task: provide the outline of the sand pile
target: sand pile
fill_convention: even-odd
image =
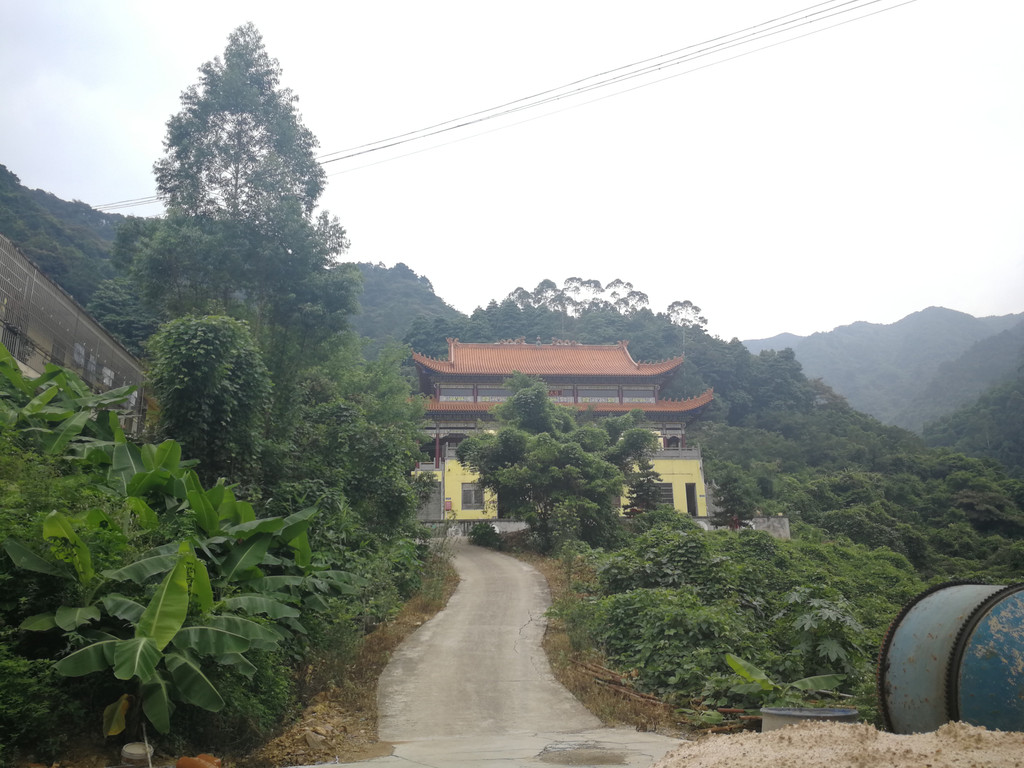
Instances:
[[[879,731],[869,725],[813,722],[809,721],[762,734],[751,732],[734,735],[710,735],[688,743],[665,757],[655,768],[1004,768],[1024,768],[1024,733],[992,731],[961,723],[948,723],[930,734],[897,735]]]

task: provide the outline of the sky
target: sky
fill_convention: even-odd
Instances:
[[[686,299],[701,307],[711,334],[755,340],[784,332],[806,335],[858,321],[889,323],[932,305],[980,316],[1024,313],[1024,5],[1017,0],[634,0],[462,0],[338,2],[59,0],[0,0],[0,159],[25,185],[96,206],[156,195],[152,165],[162,154],[166,123],[203,63],[223,54],[230,31],[251,20],[283,69],[282,84],[296,93],[303,122],[318,138],[325,161],[358,147],[514,102],[604,73],[653,59],[651,73],[435,136],[325,164],[329,179],[320,205],[341,220],[352,242],[343,260],[407,266],[430,280],[438,296],[464,313],[547,279],[626,280],[649,297],[654,312]],[[159,203],[119,210],[134,215],[160,215]],[[672,51],[689,58],[669,65]]]

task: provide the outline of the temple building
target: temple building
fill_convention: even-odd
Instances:
[[[418,472],[434,473],[437,485],[431,499],[420,511],[420,520],[494,520],[500,516],[496,498],[481,486],[476,475],[458,462],[454,451],[459,442],[478,430],[496,428],[490,410],[512,394],[502,384],[516,372],[540,378],[546,385],[552,402],[609,416],[621,415],[640,408],[645,414],[650,428],[660,437],[660,447],[651,459],[661,479],[659,486],[662,500],[682,513],[703,519],[709,515],[700,450],[686,445],[686,427],[713,398],[711,389],[696,397],[682,400],[661,399],[660,390],[683,364],[682,356],[655,363],[634,362],[625,341],[612,345],[586,345],[576,342],[553,340],[551,344],[527,343],[523,338],[495,343],[464,343],[448,338],[449,351],[447,361],[413,353],[422,393],[428,396],[426,415],[430,439],[426,450],[431,459],[418,465]]]

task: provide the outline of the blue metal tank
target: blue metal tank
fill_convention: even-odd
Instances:
[[[1005,731],[1024,731],[1024,584],[996,594],[983,603],[968,620],[961,632],[953,652],[954,661],[949,670],[949,699],[951,719]]]
[[[1001,730],[1024,730],[1024,585],[1005,586],[956,583],[943,585],[924,592],[906,606],[890,627],[879,656],[878,686],[881,709],[887,729],[902,734],[932,731],[952,719]]]

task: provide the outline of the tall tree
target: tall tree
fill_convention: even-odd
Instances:
[[[159,322],[148,310],[134,290],[131,281],[123,276],[100,282],[88,305],[88,311],[95,318],[133,354],[139,358],[144,355],[143,344],[157,329]]]
[[[276,220],[274,214],[288,199],[297,203],[303,214],[310,217],[324,188],[325,174],[313,155],[318,142],[300,120],[296,108],[297,98],[290,89],[280,88],[281,69],[277,60],[270,57],[256,28],[250,22],[231,32],[222,61],[219,57],[200,66],[200,81],[182,93],[183,110],[169,120],[165,144],[166,156],[155,164],[158,189],[171,206],[191,216],[242,219],[273,226]]]
[[[265,50],[261,35],[251,23],[232,31],[223,57],[201,65],[199,82],[182,93],[182,110],[168,120],[164,157],[154,164],[159,194],[168,204],[168,216],[155,225],[127,227],[117,252],[130,255],[134,275],[147,295],[158,302],[166,316],[225,312],[249,321],[266,351],[275,338],[275,361],[288,349],[308,355],[313,346],[345,326],[345,318],[355,309],[360,277],[354,266],[336,264],[335,257],[349,245],[339,220],[315,209],[325,186],[325,173],[314,157],[318,142],[301,121],[294,93],[280,86],[281,67]],[[294,370],[294,360],[288,358],[275,367],[282,371]]]

